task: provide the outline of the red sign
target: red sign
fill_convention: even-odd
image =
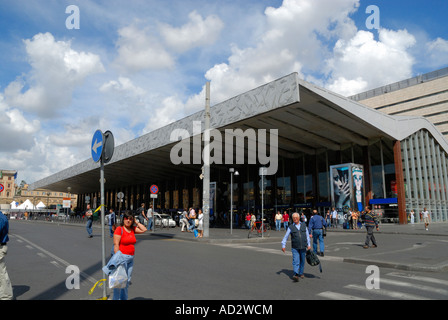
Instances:
[[[1,183],[0,185],[0,191],[1,193],[4,189],[4,187]]]
[[[150,188],[150,192],[153,194],[157,194],[158,193],[158,189],[157,185],[152,185]]]

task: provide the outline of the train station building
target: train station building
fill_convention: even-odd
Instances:
[[[400,103],[415,103],[418,97],[408,95],[417,93],[432,101],[437,98],[442,118],[448,87],[448,71],[436,76],[424,78],[393,90],[381,89],[379,94],[370,93],[347,98],[302,80],[294,73],[244,93],[211,107],[210,122],[213,148],[211,154],[213,160],[210,166],[210,212],[217,217],[219,213],[229,212],[231,202],[235,213],[260,212],[263,203],[265,216],[271,216],[278,210],[292,212],[317,208],[321,214],[335,206],[341,215],[351,209],[363,210],[368,204],[380,214],[382,221],[405,224],[412,209],[417,213],[427,207],[433,222],[448,220],[448,149],[447,134],[442,134],[443,125],[422,116],[408,114],[387,114],[384,110]],[[172,212],[191,207],[200,208],[202,204],[202,160],[205,111],[201,111],[116,147],[112,160],[105,165],[105,203],[107,207],[136,210],[144,202],[147,208],[151,202],[150,185],[157,185],[159,190],[155,204],[158,209]],[[100,166],[90,158],[78,164],[32,184],[30,189],[43,188],[65,192],[68,188],[78,196],[77,208],[85,209],[87,196],[94,208],[100,205]],[[390,94],[395,100],[375,109]],[[260,167],[268,169],[261,184]],[[124,201],[119,203],[116,196],[121,191],[124,195]],[[431,84],[437,84],[434,90],[428,93]],[[413,109],[422,110],[424,104]]]

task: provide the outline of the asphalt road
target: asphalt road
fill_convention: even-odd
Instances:
[[[383,246],[375,249],[362,249],[361,245],[365,236],[359,233],[339,233],[333,232],[326,239],[326,254],[322,261],[323,273],[317,267],[305,266],[305,278],[296,283],[291,280],[292,272],[290,250],[285,254],[280,249],[280,233],[260,242],[192,241],[174,237],[158,237],[148,233],[137,236],[135,264],[129,294],[129,300],[173,300],[181,306],[185,300],[199,302],[207,300],[245,301],[351,299],[383,299],[422,300],[427,299],[446,300],[448,296],[448,273],[444,271],[427,272],[416,270],[406,271],[377,263],[380,256],[386,261],[394,260],[427,260],[436,255],[433,248],[446,248],[446,237],[433,237],[425,235],[405,235],[383,234],[377,237]],[[6,262],[16,300],[94,300],[102,296],[102,288],[96,288],[91,295],[88,291],[102,278],[101,265],[101,238],[97,229],[93,238],[87,238],[84,226],[78,226],[27,221],[11,221],[9,249]],[[70,277],[73,266],[80,270],[80,289],[68,289],[66,281]],[[106,236],[106,254],[110,252],[113,240]],[[367,270],[370,265],[378,266],[377,270]],[[356,257],[355,261],[350,261],[350,257]]]

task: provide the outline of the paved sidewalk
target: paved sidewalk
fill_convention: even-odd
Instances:
[[[365,238],[365,229],[358,230],[328,229],[326,241],[342,232],[353,241],[347,250],[333,251],[321,258],[322,262],[329,261],[335,261],[391,268],[409,271],[448,272],[448,223],[431,223],[428,231],[424,229],[424,224],[410,224],[406,225],[388,224],[380,224],[380,231],[375,232],[378,241],[382,236],[387,243],[374,249],[363,249],[362,245]],[[272,231],[269,237],[248,238],[248,229],[235,229],[231,232],[229,228],[209,228],[209,238],[195,238],[193,233],[181,232],[179,227],[167,230],[158,230],[154,232],[148,232],[146,236],[153,236],[215,244],[232,243],[236,245],[243,243],[247,245],[263,243],[280,243],[285,233]]]

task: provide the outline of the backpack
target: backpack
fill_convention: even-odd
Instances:
[[[322,269],[320,261],[318,257],[313,251],[309,250],[307,250],[306,255],[306,260],[308,264],[312,266],[316,266],[319,265],[320,272],[322,273]]]

